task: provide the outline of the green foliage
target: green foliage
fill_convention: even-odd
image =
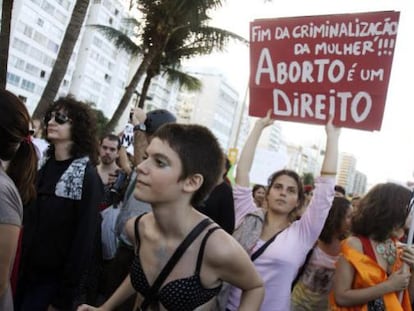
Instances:
[[[314,183],[314,177],[312,173],[304,173],[302,176],[303,184],[306,185],[312,185],[313,187]]]
[[[101,110],[94,108],[91,109],[96,113],[97,127],[98,137],[100,137],[106,134],[106,126],[109,120],[109,119],[105,117],[104,113]]]
[[[146,84],[150,84],[150,79],[161,73],[166,72],[168,67],[179,70],[182,60],[198,55],[204,55],[216,51],[223,51],[230,40],[247,43],[246,39],[232,32],[209,26],[211,19],[210,15],[213,10],[221,6],[224,1],[214,0],[131,0],[131,7],[136,7],[141,14],[135,36],[138,40],[142,52],[142,60],[125,91],[125,92],[108,125],[109,128],[114,128],[128,106],[137,86],[143,75],[149,77]],[[183,79],[181,75],[177,82],[190,82],[187,86],[194,87],[194,80]],[[139,102],[139,107],[143,107],[143,103]],[[144,90],[140,93],[145,96]]]
[[[167,81],[171,84],[175,82],[178,82],[182,89],[186,89],[188,91],[198,91],[202,89],[202,84],[201,80],[195,77],[170,67],[166,67],[164,72],[167,76]]]
[[[123,50],[132,55],[137,55],[143,52],[142,51],[141,47],[132,40],[129,35],[109,26],[92,24],[87,26],[98,31],[114,44],[116,48]]]

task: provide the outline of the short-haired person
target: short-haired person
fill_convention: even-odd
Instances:
[[[243,290],[240,310],[258,310],[263,297],[263,284],[248,256],[233,238],[203,215],[194,209],[209,193],[219,178],[222,168],[220,147],[217,140],[207,128],[196,125],[167,124],[161,127],[154,135],[146,151],[145,160],[138,165],[138,177],[134,194],[136,198],[152,203],[152,212],[128,221],[126,230],[135,243],[136,255],[129,275],[108,301],[98,308],[83,305],[77,310],[111,310],[137,290],[139,297],[138,306],[146,310],[142,305],[143,300],[147,299],[150,309],[178,311],[193,310],[210,310],[212,299],[220,291],[222,280],[231,283]],[[185,251],[162,283],[161,288],[149,296],[150,287],[174,252],[191,231],[202,224],[207,225]]]
[[[102,181],[104,189],[103,199],[100,204],[99,208],[101,212],[102,220],[100,233],[101,245],[98,246],[95,266],[97,266],[95,274],[98,279],[94,281],[98,285],[97,293],[92,291],[92,298],[99,297],[95,301],[100,298],[99,294],[105,294],[106,288],[108,286],[107,282],[111,282],[111,261],[114,257],[116,253],[118,243],[115,231],[116,218],[118,217],[124,188],[127,179],[126,175],[120,168],[117,163],[119,156],[119,151],[121,147],[121,143],[119,137],[113,134],[105,134],[100,138],[99,145],[99,163],[97,167],[97,171]],[[88,302],[93,303],[92,299]]]
[[[89,106],[70,97],[58,99],[47,111],[45,116],[46,136],[51,145],[48,151],[48,158],[38,173],[37,180],[37,199],[24,210],[24,230],[22,248],[21,275],[19,280],[16,301],[16,310],[68,310],[73,309],[84,276],[90,265],[98,228],[99,211],[98,206],[102,199],[102,184],[95,168],[98,159],[95,116]]]
[[[374,186],[360,201],[360,209],[352,216],[351,227],[352,235],[341,245],[341,255],[338,261],[334,284],[333,296],[331,296],[332,310],[342,311],[367,310],[378,310],[407,311],[411,310],[411,301],[410,297],[414,297],[414,280],[413,275],[410,271],[414,268],[414,249],[406,246],[399,247],[398,240],[403,236],[406,224],[411,222],[412,213],[408,208],[412,192],[403,186],[391,183],[385,183]],[[404,262],[411,268],[407,270],[401,268]],[[400,292],[403,292],[402,302],[398,299]]]
[[[114,191],[111,191],[111,188],[116,180],[120,170],[119,166],[117,164],[117,160],[119,156],[119,151],[121,147],[119,137],[113,134],[106,134],[100,139],[99,150],[99,163],[97,166],[97,171],[101,179],[104,186],[104,199],[99,209],[103,210],[114,203],[114,200],[119,202],[119,198],[116,200]]]
[[[332,288],[335,271],[335,266],[339,256],[341,242],[349,235],[352,212],[352,208],[349,201],[345,198],[341,197],[335,197],[327,219],[317,242],[315,246],[308,255],[307,263],[300,272],[292,292],[291,307],[292,311],[329,311],[329,294]]]
[[[257,209],[251,194],[249,176],[257,144],[263,129],[274,123],[271,117],[271,109],[265,117],[258,119],[242,150],[238,164],[236,175],[236,184],[233,188],[234,193],[236,220],[236,229],[233,235],[241,244],[247,253],[254,258],[253,263],[264,281],[266,291],[261,311],[285,311],[290,310],[290,297],[292,283],[305,259],[307,254],[317,240],[330,210],[334,196],[334,185],[337,165],[339,129],[333,126],[331,118],[325,128],[327,136],[326,145],[326,151],[322,166],[321,175],[315,182],[315,187],[312,200],[300,220],[295,221],[296,211],[301,208],[304,203],[303,187],[300,176],[296,172],[289,170],[283,170],[273,173],[269,178],[266,196],[267,210]],[[232,286],[227,303],[227,309],[231,311],[239,310],[240,302],[240,290]]]
[[[135,169],[130,172],[128,185],[120,208],[120,212],[116,222],[115,232],[118,238],[118,248],[114,258],[111,263],[109,269],[109,277],[103,289],[104,297],[107,298],[114,292],[123,281],[128,274],[130,266],[134,257],[133,242],[127,235],[124,229],[128,220],[147,212],[151,212],[151,206],[146,202],[136,199],[133,194],[135,187],[137,175],[137,170]],[[158,109],[147,112],[140,108],[135,108],[131,110],[131,116],[130,121],[134,128],[134,139],[133,143],[134,157],[134,166],[138,165],[142,160],[147,146],[152,136],[160,126],[169,123],[173,123],[177,120],[172,113],[164,109]],[[120,163],[122,168],[127,172],[128,168],[126,163],[126,148],[121,145],[120,154]],[[117,308],[118,311],[126,310],[129,311],[133,306],[134,300],[133,297]]]
[[[0,310],[13,311],[13,304],[10,280],[21,228],[23,215],[23,204],[26,204],[35,199],[36,194],[35,187],[35,178],[37,170],[37,159],[35,150],[32,144],[29,132],[30,126],[30,116],[24,104],[12,93],[0,88]]]

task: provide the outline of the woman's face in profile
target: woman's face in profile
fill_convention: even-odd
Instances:
[[[62,109],[57,111],[53,111],[45,117],[45,123],[47,127],[47,138],[53,143],[63,142],[72,140],[71,134],[72,120],[68,116],[67,112]]]

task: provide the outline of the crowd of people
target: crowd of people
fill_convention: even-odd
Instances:
[[[88,105],[69,96],[57,100],[51,104],[42,121],[32,120],[24,104],[11,92],[0,89],[0,310],[33,311],[149,310],[286,311],[322,310],[355,311],[410,310],[414,295],[414,250],[406,240],[407,227],[411,221],[413,200],[412,191],[401,185],[390,183],[378,184],[365,195],[348,200],[344,188],[335,184],[337,169],[340,129],[333,125],[331,116],[325,125],[326,139],[325,153],[320,173],[312,185],[305,185],[297,172],[286,169],[270,173],[267,184],[252,185],[249,177],[257,145],[263,130],[274,123],[271,111],[257,120],[241,152],[233,185],[227,177],[230,164],[216,138],[208,128],[193,124],[178,124],[173,113],[162,109],[146,112],[138,108],[132,109],[127,129],[120,133],[105,133],[98,138],[95,116]]]

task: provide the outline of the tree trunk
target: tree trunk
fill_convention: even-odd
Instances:
[[[41,118],[44,114],[49,106],[53,103],[59,90],[62,81],[66,73],[68,65],[85,19],[90,2],[90,0],[77,0],[72,13],[70,21],[66,29],[64,37],[62,42],[54,65],[50,76],[47,85],[46,85],[40,100],[33,114],[33,118]]]
[[[154,76],[150,71],[147,71],[147,74],[145,79],[141,90],[141,94],[139,100],[138,107],[142,109],[144,108],[145,100],[147,99],[147,95],[151,82],[151,81]]]
[[[115,128],[125,110],[128,106],[133,95],[133,94],[137,87],[140,80],[151,64],[153,60],[157,55],[159,53],[155,47],[150,53],[145,54],[143,60],[139,66],[137,70],[129,84],[126,88],[124,93],[112,117],[108,123],[106,127],[108,132],[112,132]]]
[[[7,68],[9,51],[10,33],[13,3],[13,0],[3,0],[2,3],[1,29],[0,32],[0,89],[5,89],[7,81]]]

